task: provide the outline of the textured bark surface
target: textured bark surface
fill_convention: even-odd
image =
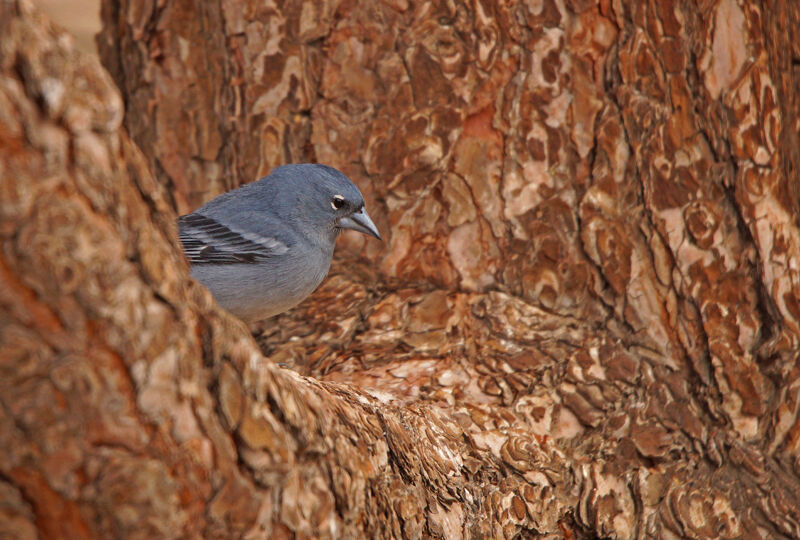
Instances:
[[[123,94],[121,101],[107,74],[21,1],[0,3],[0,404],[0,532],[26,537],[442,537],[791,538],[800,536],[800,140],[800,8],[791,2],[590,2],[475,3],[190,1],[121,0],[104,4],[101,56]],[[241,323],[217,309],[207,292],[189,280],[175,238],[174,215],[289,160],[336,165],[359,183],[386,243],[344,235],[329,280],[302,306],[255,329],[264,357]]]

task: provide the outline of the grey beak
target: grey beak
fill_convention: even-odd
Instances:
[[[363,207],[362,209],[348,217],[345,217],[339,220],[339,227],[343,229],[349,229],[373,236],[378,239],[382,240],[381,236],[377,228]]]

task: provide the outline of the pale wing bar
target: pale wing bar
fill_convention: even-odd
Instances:
[[[275,238],[254,233],[233,230],[213,219],[203,215],[194,213],[179,218],[179,237],[187,257],[192,264],[215,264],[254,263],[287,252],[287,246]]]

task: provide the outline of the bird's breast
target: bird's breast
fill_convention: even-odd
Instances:
[[[209,289],[221,306],[248,322],[265,319],[286,311],[297,305],[314,291],[326,276],[330,266],[331,255],[322,250],[312,248],[293,253],[291,249],[284,255],[246,264],[206,265],[192,265],[192,275]]]

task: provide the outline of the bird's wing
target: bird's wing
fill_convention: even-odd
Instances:
[[[229,227],[212,218],[196,213],[192,213],[179,218],[179,237],[187,257],[191,264],[229,264],[254,263],[280,255],[286,252],[289,246],[277,237],[239,229],[234,226]]]

